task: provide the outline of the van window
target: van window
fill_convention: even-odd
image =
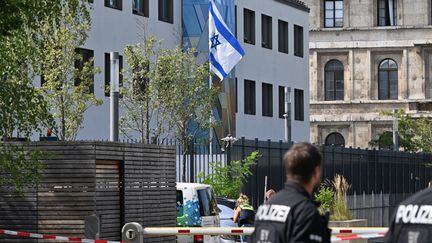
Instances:
[[[200,207],[200,210],[201,216],[211,216],[218,215],[217,204],[214,194],[211,188],[206,188],[208,189],[203,189],[197,190]]]
[[[177,216],[179,216],[183,215],[183,203],[184,205],[183,198],[183,192],[181,190],[177,190],[176,193],[176,202]]]

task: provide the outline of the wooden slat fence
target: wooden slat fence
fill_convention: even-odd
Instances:
[[[167,146],[103,142],[36,142],[26,146],[46,151],[49,156],[44,162],[43,180],[36,188],[29,188],[21,195],[16,195],[8,188],[0,188],[0,228],[46,234],[85,238],[84,232],[85,218],[91,215],[95,215],[99,217],[101,225],[100,239],[121,240],[121,228],[124,223],[133,221],[138,222],[145,226],[175,226],[176,215],[175,206],[176,195],[175,190],[175,148]],[[8,236],[0,236],[0,242],[47,242],[49,241],[25,239]],[[155,237],[146,239],[146,242],[175,242],[175,237]]]

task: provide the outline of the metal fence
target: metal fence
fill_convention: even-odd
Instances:
[[[432,162],[432,155],[424,153],[397,152],[386,150],[374,150],[326,146],[318,146],[322,152],[323,158],[322,174],[323,180],[332,178],[337,174],[344,175],[352,186],[348,194],[353,195],[378,193],[389,194],[411,194],[427,186],[432,179],[432,168],[427,165]],[[199,171],[208,174],[213,172],[209,162],[219,161],[225,164],[232,160],[244,160],[252,151],[259,151],[261,156],[257,164],[251,168],[253,175],[249,179],[243,190],[251,199],[254,205],[258,205],[263,202],[265,177],[268,177],[268,187],[277,190],[282,188],[286,179],[285,169],[282,163],[283,154],[291,147],[290,143],[270,141],[249,140],[242,138],[229,148],[223,148],[218,144],[212,144],[211,155],[209,145],[198,141],[191,142],[191,152],[186,159],[186,165],[187,181],[194,182],[200,182],[196,175]],[[170,142],[177,147],[177,180],[181,179],[182,167],[181,163],[182,159],[181,148],[176,142]]]

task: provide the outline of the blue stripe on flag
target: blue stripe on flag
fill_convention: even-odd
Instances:
[[[226,39],[243,57],[245,53],[244,51],[241,47],[239,43],[235,37],[229,32],[217,17],[213,10],[213,7],[211,3],[210,2],[210,7],[209,9],[214,21],[216,27],[220,34],[222,34],[225,39]]]
[[[223,68],[222,67],[216,60],[213,54],[211,52],[209,55],[211,61],[211,65],[212,65],[224,76],[222,77],[226,77],[227,75]]]

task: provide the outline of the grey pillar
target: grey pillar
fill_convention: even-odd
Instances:
[[[284,91],[285,97],[285,112],[284,116],[285,120],[285,142],[290,142],[292,141],[291,136],[291,94],[291,88],[289,87],[285,87]]]
[[[119,52],[111,52],[110,55],[110,112],[110,141],[118,141],[119,125],[119,110],[118,106],[119,100],[118,101],[119,95]]]
[[[122,229],[122,241],[128,243],[143,243],[143,230],[142,226],[138,223],[134,222],[132,222],[124,225]]]
[[[399,149],[398,132],[398,111],[399,110],[395,109],[393,111],[393,149],[394,151],[398,151]]]

